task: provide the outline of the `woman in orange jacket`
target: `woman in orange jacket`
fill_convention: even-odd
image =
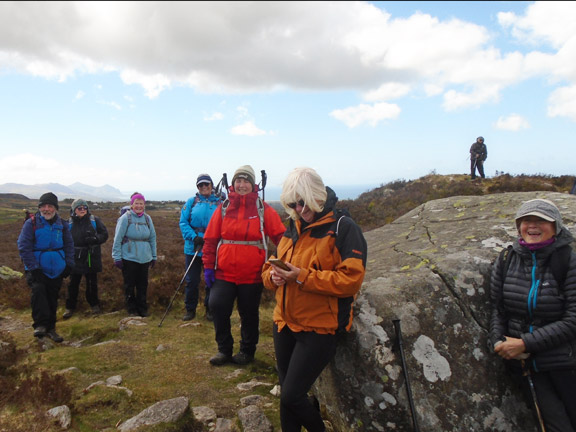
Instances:
[[[259,309],[263,285],[261,275],[262,266],[267,257],[267,247],[268,237],[276,246],[286,229],[277,212],[258,197],[258,187],[255,183],[255,174],[251,166],[246,165],[239,168],[234,174],[228,198],[215,211],[209,223],[204,236],[203,257],[205,283],[210,289],[209,309],[212,313],[215,330],[215,338],[218,345],[218,353],[209,360],[211,364],[217,366],[229,363],[244,365],[253,361],[259,337]],[[234,340],[231,331],[231,315],[236,300],[241,322],[241,332],[240,351],[232,357]]]
[[[299,432],[303,426],[308,432],[323,432],[325,427],[319,411],[308,397],[308,392],[317,378],[336,353],[337,333],[350,330],[352,320],[352,305],[364,279],[367,250],[367,245],[361,230],[346,211],[333,208],[338,200],[332,189],[326,187],[318,174],[312,168],[295,168],[285,180],[281,197],[281,203],[291,217],[290,224],[278,246],[278,257],[287,265],[288,271],[269,262],[264,265],[262,275],[265,287],[275,292],[276,304],[273,316],[274,345],[281,388],[280,407],[282,432]]]

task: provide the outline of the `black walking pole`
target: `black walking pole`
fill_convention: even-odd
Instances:
[[[402,364],[403,372],[406,384],[406,388],[407,394],[412,416],[413,424],[413,428],[414,432],[420,432],[420,431],[417,419],[417,414],[415,408],[411,389],[405,357],[403,347],[402,335],[401,330],[400,319],[392,320],[395,328],[396,338],[400,353]]]
[[[539,428],[540,432],[546,432],[542,416],[538,402],[536,393],[530,370],[525,364],[525,360],[521,360],[522,369],[523,371],[523,375],[526,376],[532,397],[533,402],[536,413],[538,418]]]
[[[160,328],[163,323],[163,322],[169,311],[170,310],[174,300],[179,291],[179,290],[189,271],[194,261],[198,254],[201,249],[200,249],[195,252],[195,253],[185,273],[176,290],[158,326]]]

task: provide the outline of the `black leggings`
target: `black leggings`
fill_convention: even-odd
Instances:
[[[273,334],[280,386],[281,386],[280,411],[281,426],[283,432],[300,432],[303,426],[308,432],[325,432],[324,424],[318,409],[308,397],[308,392],[318,377],[334,356],[336,351],[336,336],[328,334],[318,334],[314,332],[293,332],[286,326],[279,332],[276,324],[274,324]]]

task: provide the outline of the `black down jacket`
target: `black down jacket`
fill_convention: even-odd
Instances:
[[[74,274],[96,273],[102,271],[102,258],[100,245],[106,242],[109,235],[105,226],[99,218],[94,216],[96,227],[95,231],[91,221],[91,214],[88,212],[84,217],[80,218],[75,215],[71,216],[70,223],[71,232],[74,243],[74,247],[75,265],[73,271]]]
[[[572,251],[564,288],[558,285],[547,263],[550,255],[554,249],[570,243],[574,240],[570,232],[563,228],[554,243],[537,251],[532,252],[515,241],[513,247],[515,253],[509,255],[510,262],[507,273],[501,281],[501,262],[497,260],[492,271],[491,286],[492,315],[490,325],[490,339],[493,344],[504,336],[509,336],[522,339],[530,356],[525,363],[536,372],[540,371],[576,368],[576,253]],[[511,366],[521,367],[519,360],[511,360]]]

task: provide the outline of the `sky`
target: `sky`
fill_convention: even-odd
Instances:
[[[576,2],[475,1],[293,2],[108,2],[0,2],[0,183],[82,183],[93,186],[110,185],[128,194],[137,190],[145,195],[177,191],[189,196],[195,192],[195,178],[206,172],[217,182],[227,172],[229,181],[237,167],[247,164],[267,174],[267,187],[278,188],[294,167],[312,166],[334,190],[356,187],[365,191],[399,179],[412,180],[430,174],[469,174],[469,148],[482,135],[489,150],[485,168],[488,178],[500,173],[525,174],[574,175],[576,120]]]

